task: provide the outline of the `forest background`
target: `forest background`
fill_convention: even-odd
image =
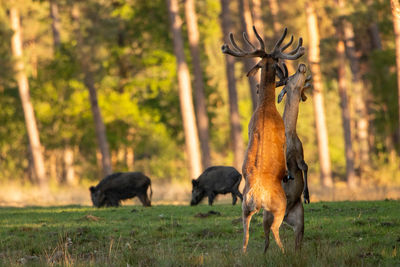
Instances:
[[[369,199],[398,198],[400,194],[399,99],[396,53],[395,31],[400,19],[398,1],[375,0],[301,1],[277,0],[210,0],[198,1],[90,0],[84,1],[0,0],[0,205],[64,204],[69,203],[90,204],[88,186],[95,184],[107,174],[120,171],[142,171],[153,180],[155,200],[159,202],[188,201],[192,179],[209,165],[230,165],[240,169],[248,138],[247,128],[255,103],[256,81],[249,81],[245,75],[252,65],[222,54],[221,47],[230,31],[238,38],[244,30],[252,38],[251,25],[255,25],[266,41],[268,51],[286,27],[295,38],[303,37],[306,54],[288,68],[291,76],[299,63],[305,63],[313,77],[313,89],[306,92],[308,99],[301,103],[297,131],[304,147],[305,159],[308,164],[311,200]],[[277,108],[282,113],[284,104],[280,103]]]

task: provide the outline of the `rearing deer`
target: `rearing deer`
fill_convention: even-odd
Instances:
[[[263,216],[263,222],[266,241],[266,245],[264,251],[269,247],[267,242],[270,228],[279,247],[284,251],[279,235],[279,229],[285,215],[286,203],[285,193],[282,187],[281,182],[285,172],[285,161],[284,157],[285,133],[283,120],[276,108],[275,101],[275,78],[276,72],[275,65],[280,60],[293,60],[297,59],[304,54],[304,50],[301,37],[297,47],[289,53],[282,53],[293,43],[293,35],[288,44],[280,47],[287,33],[286,28],[270,54],[266,52],[264,42],[253,25],[254,32],[260,44],[260,48],[256,48],[249,40],[245,32],[243,35],[245,41],[252,49],[252,51],[245,51],[238,47],[231,32],[230,39],[233,49],[226,44],[222,45],[222,52],[237,57],[259,57],[262,59],[248,72],[247,76],[256,74],[261,67],[261,79],[259,87],[258,100],[257,107],[253,114],[249,124],[248,135],[249,133],[249,141],[243,165],[243,175],[245,179],[245,185],[242,204],[244,236],[243,245],[243,250],[245,253],[247,247],[249,235],[249,227],[252,216],[262,208],[264,209]],[[273,220],[270,224],[268,218],[273,215]]]
[[[304,160],[303,147],[301,142],[296,132],[296,128],[300,101],[305,101],[307,98],[304,93],[305,89],[310,87],[309,81],[311,80],[311,76],[306,77],[306,72],[307,68],[304,64],[300,64],[295,74],[288,77],[288,72],[285,64],[283,63],[283,70],[277,65],[277,73],[280,80],[277,84],[277,86],[285,85],[278,97],[278,103],[281,102],[285,94],[287,95],[284,109],[283,118],[285,128],[286,146],[286,160],[288,175],[293,178],[282,184],[287,198],[286,213],[283,220],[293,228],[295,233],[295,248],[299,249],[303,238],[304,230],[304,211],[301,199],[302,192],[304,195],[304,202],[309,204],[309,195],[307,181],[307,175],[308,167]],[[270,221],[274,218],[269,218]],[[303,179],[304,172],[304,181]]]

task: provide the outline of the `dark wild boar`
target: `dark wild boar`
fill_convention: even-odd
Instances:
[[[97,186],[91,186],[89,189],[91,193],[91,198],[94,206],[98,207],[107,206],[111,206],[115,207],[119,206],[122,200],[128,199],[137,196],[145,207],[151,206],[152,189],[151,188],[151,180],[141,172],[128,172],[124,173],[118,172],[105,177]],[[150,195],[148,198],[147,191],[150,188]]]
[[[235,168],[226,166],[213,166],[206,169],[196,180],[192,180],[193,189],[192,190],[192,196],[191,205],[197,205],[206,195],[208,198],[208,202],[211,206],[217,194],[221,194],[232,193],[232,205],[235,205],[238,197],[242,200],[242,195],[238,189],[242,176]]]

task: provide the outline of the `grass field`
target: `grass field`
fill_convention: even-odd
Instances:
[[[262,226],[262,212],[254,216],[251,225],[248,253],[244,256],[241,251],[242,236],[241,211],[240,205],[216,205],[212,207],[201,205],[195,207],[185,206],[154,206],[150,208],[144,208],[140,206],[126,206],[119,208],[104,208],[100,209],[79,206],[16,208],[0,208],[0,265],[5,266],[27,265],[33,266],[231,266],[400,266],[400,201],[389,200],[385,201],[355,202],[327,202],[311,203],[305,207],[305,233],[303,247],[300,253],[294,252],[294,241],[292,229],[283,224],[280,231],[286,251],[285,255],[281,253],[271,235],[271,244],[267,254],[263,254],[264,240]]]

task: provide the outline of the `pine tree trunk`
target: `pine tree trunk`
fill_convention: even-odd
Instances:
[[[261,38],[264,40],[264,36],[265,32],[264,31],[264,27],[262,17],[262,13],[261,0],[252,0],[252,10],[254,26],[255,26]]]
[[[80,25],[79,21],[80,17],[80,13],[79,8],[77,2],[73,6],[72,15],[73,19],[76,24],[75,30],[78,44],[77,45],[81,68],[83,72],[84,76],[84,83],[89,92],[90,104],[95,126],[95,130],[99,147],[102,157],[102,161],[103,173],[105,176],[111,174],[112,170],[110,154],[108,142],[106,136],[106,130],[98,103],[97,90],[96,92],[95,84],[92,67],[90,63],[90,55],[93,51],[88,51],[88,49],[84,49],[82,37],[80,33]]]
[[[254,25],[253,20],[250,9],[249,0],[239,0],[239,9],[241,14],[241,18],[242,30],[247,33],[247,35],[252,43],[255,44],[256,42],[255,34],[253,33],[252,26]],[[258,75],[248,77],[249,87],[251,95],[253,111],[257,108],[257,89],[256,87],[259,82]],[[259,61],[255,58],[248,58],[244,60],[245,73],[248,71]],[[261,29],[257,29],[258,32]]]
[[[50,10],[51,24],[53,36],[53,42],[55,50],[57,50],[59,47],[61,43],[60,32],[60,18],[58,10],[58,5],[56,1],[54,0],[50,0]]]
[[[64,152],[63,156],[64,162],[64,168],[65,180],[68,185],[70,185],[74,186],[78,184],[78,181],[76,175],[75,177],[74,162],[74,152],[72,148],[68,146],[66,147],[65,147],[63,152]]]
[[[189,166],[190,178],[196,178],[202,173],[201,159],[199,147],[198,135],[195,117],[192,99],[192,91],[190,77],[188,67],[185,60],[184,53],[183,39],[182,37],[181,28],[182,22],[179,16],[178,0],[166,0],[168,8],[169,14],[171,31],[173,36],[174,48],[177,64],[178,80],[179,94],[185,139],[186,148],[186,152],[189,162]]]
[[[337,35],[339,38],[337,46],[338,68],[338,86],[340,99],[340,103],[342,112],[342,122],[344,135],[345,147],[346,169],[346,173],[347,183],[349,188],[355,188],[357,179],[354,167],[354,154],[352,145],[352,141],[350,121],[350,111],[348,103],[347,89],[346,78],[346,69],[345,71],[346,62],[345,47],[343,37],[342,30],[340,26],[338,26]]]
[[[306,6],[307,23],[309,35],[309,47],[308,58],[313,78],[313,84],[314,88],[313,93],[313,100],[316,129],[321,176],[321,185],[328,187],[332,187],[333,183],[332,182],[331,167],[329,151],[327,130],[325,118],[324,103],[320,63],[319,37],[317,20],[315,12],[311,2],[307,1]]]
[[[391,0],[391,4],[393,20],[394,31],[395,35],[396,53],[397,78],[398,96],[398,120],[399,125],[398,134],[398,143],[400,143],[400,5],[398,0]],[[400,147],[399,150],[400,152]]]
[[[195,106],[197,117],[197,123],[199,134],[200,143],[202,155],[202,162],[203,168],[208,168],[211,164],[210,152],[209,145],[209,126],[206,103],[206,99],[204,90],[204,86],[203,75],[200,62],[199,35],[198,27],[197,22],[197,16],[195,9],[194,0],[185,0],[185,10],[186,20],[188,31],[188,36],[190,49],[191,53],[194,77]]]
[[[274,39],[278,39],[280,36],[279,37],[280,26],[278,16],[279,12],[279,8],[277,0],[268,0],[268,3],[272,19],[273,24],[274,38]]]
[[[235,61],[233,57],[225,55],[226,68],[226,72],[228,84],[229,98],[229,113],[230,117],[231,137],[231,145],[233,146],[234,160],[234,165],[237,169],[241,170],[243,162],[244,147],[243,140],[241,134],[240,115],[239,117],[238,101],[235,76],[234,69]],[[229,43],[229,35],[231,24],[230,17],[229,4],[230,0],[221,0],[222,12],[221,10],[222,24],[223,34],[225,39],[224,40],[225,43]]]
[[[10,11],[10,16],[11,28],[14,32],[11,40],[12,52],[15,59],[15,66],[16,78],[18,85],[20,95],[28,134],[30,146],[32,153],[33,162],[36,178],[41,188],[46,190],[48,186],[48,181],[46,175],[44,159],[35,116],[33,106],[31,102],[30,96],[28,79],[26,74],[23,60],[22,39],[19,13],[17,8],[11,6]]]
[[[358,153],[359,157],[358,161],[360,170],[360,176],[363,177],[365,171],[369,165],[369,157],[368,126],[368,117],[365,98],[365,89],[361,78],[360,63],[357,55],[354,38],[355,39],[353,27],[351,23],[345,20],[343,22],[343,28],[347,55],[349,59],[352,75],[353,91],[353,95],[355,111],[356,140],[358,144]]]

